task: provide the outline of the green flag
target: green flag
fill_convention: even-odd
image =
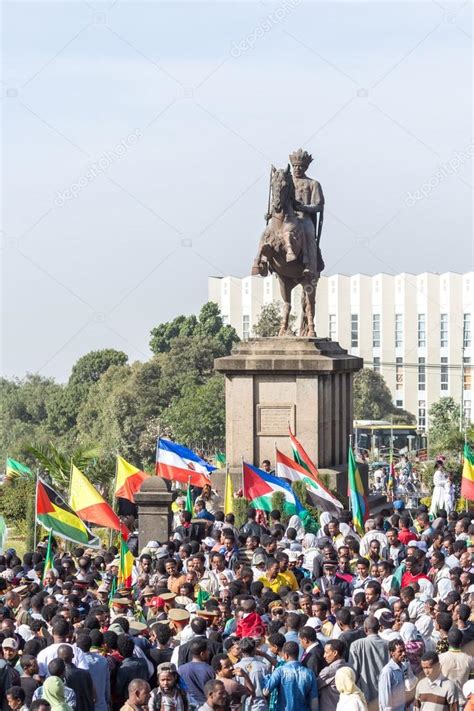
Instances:
[[[190,483],[188,482],[186,495],[186,499],[185,510],[189,512],[193,517],[194,513],[194,509]]]
[[[49,532],[47,548],[44,567],[43,572],[42,583],[44,587],[44,581],[45,577],[49,570],[50,570],[54,567],[53,564],[52,541],[52,529]]]
[[[226,457],[224,453],[218,450],[217,450],[214,457],[216,466],[219,469],[224,469],[226,464]]]
[[[25,465],[11,458],[7,458],[6,463],[6,479],[14,479],[18,477],[26,477],[28,478],[33,476],[31,469]]]

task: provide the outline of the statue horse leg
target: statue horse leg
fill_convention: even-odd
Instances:
[[[302,318],[300,331],[300,335],[312,338],[316,337],[314,322],[315,312],[315,301],[316,291],[319,275],[316,277],[308,277],[302,281]]]
[[[283,277],[279,275],[280,292],[283,300],[282,317],[280,323],[279,336],[292,335],[289,328],[289,318],[291,310],[291,293],[293,288],[293,284],[291,279]]]

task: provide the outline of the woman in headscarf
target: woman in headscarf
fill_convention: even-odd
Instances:
[[[418,677],[421,673],[421,658],[425,651],[425,646],[420,633],[414,624],[410,622],[404,622],[401,626],[399,633],[405,645],[406,655],[407,659],[411,666],[413,673]]]
[[[367,711],[368,707],[364,696],[360,689],[355,685],[355,671],[350,667],[342,667],[336,671],[335,678],[335,686],[340,695],[339,700],[337,704],[336,711]]]
[[[328,531],[327,531],[326,527],[332,519],[333,515],[328,512],[322,512],[319,519],[320,529],[317,535],[319,537],[329,537]]]
[[[291,528],[295,529],[296,533],[296,540],[301,541],[305,535],[305,531],[303,523],[297,514],[290,517],[288,522],[287,529]]]
[[[425,652],[431,651],[435,651],[435,643],[433,639],[434,621],[430,614],[426,612],[418,617],[415,622],[415,626],[420,634],[425,646]]]
[[[317,546],[317,535],[310,533],[306,533],[302,540],[302,546],[304,554],[304,558],[303,567],[312,573],[313,571],[313,567],[314,559],[320,555],[319,549]]]
[[[71,706],[65,701],[65,689],[63,681],[59,677],[51,676],[44,681],[42,689],[42,694],[41,698],[49,702],[52,711],[73,711]]]

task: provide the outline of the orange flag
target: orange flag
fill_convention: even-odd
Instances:
[[[117,467],[116,488],[114,494],[117,497],[128,499],[130,502],[134,503],[134,497],[136,492],[139,491],[144,480],[147,479],[150,475],[138,469],[119,456],[117,458]]]
[[[128,540],[130,533],[109,504],[105,500],[80,470],[73,465],[72,468],[70,492],[70,506],[82,520],[101,526],[111,528],[120,531],[125,540]]]

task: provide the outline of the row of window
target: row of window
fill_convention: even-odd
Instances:
[[[418,427],[421,429],[426,429],[427,424],[426,411],[427,408],[425,400],[418,400]],[[471,402],[467,400],[464,404],[463,416],[464,422],[471,423]],[[402,404],[399,405],[402,407]]]
[[[440,387],[441,391],[449,391],[449,366],[447,357],[441,357],[440,372]],[[471,360],[468,356],[463,359],[463,390],[470,391],[472,387],[472,375]],[[426,361],[425,357],[418,357],[418,391],[426,391]],[[395,364],[395,372],[396,390],[403,390],[404,384],[404,366],[402,358],[397,357]],[[380,357],[373,357],[373,370],[377,372],[381,372],[381,366]]]
[[[418,313],[417,338],[418,347],[423,349],[427,345],[426,322],[426,314]],[[380,314],[373,314],[372,319],[372,344],[373,348],[377,348],[381,347],[381,318]],[[395,314],[395,348],[403,348],[404,329],[403,314]],[[448,314],[440,314],[440,348],[448,348],[449,323]],[[471,313],[467,313],[463,315],[463,347],[467,348],[471,346]],[[351,314],[351,348],[357,348],[359,345],[359,314]],[[336,314],[329,314],[328,335],[331,340],[336,340]]]

